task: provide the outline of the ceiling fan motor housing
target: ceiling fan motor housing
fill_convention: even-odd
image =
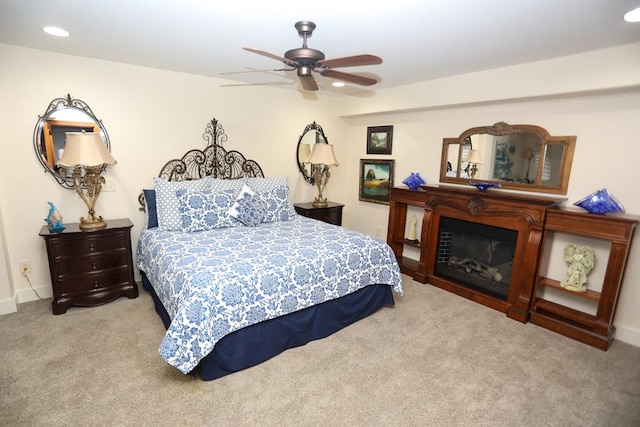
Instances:
[[[324,53],[318,50],[309,48],[295,48],[287,51],[284,56],[285,58],[298,63],[305,65],[311,66],[315,66],[317,61],[320,61],[325,59]]]

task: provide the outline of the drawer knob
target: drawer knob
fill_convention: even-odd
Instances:
[[[92,264],[92,269],[95,270],[96,268],[96,264],[94,261]]]
[[[100,281],[96,280],[94,282],[94,288],[98,288],[99,286],[99,282]]]
[[[92,251],[94,251],[95,250],[93,242],[92,244],[91,242],[89,250]]]

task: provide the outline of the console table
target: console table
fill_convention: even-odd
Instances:
[[[632,237],[640,217],[626,214],[591,214],[577,208],[560,206],[566,199],[554,196],[540,196],[499,191],[482,192],[462,186],[426,185],[417,190],[399,187],[391,188],[387,242],[394,252],[403,273],[410,275],[417,281],[433,285],[505,313],[509,317],[524,323],[531,322],[603,350],[607,349],[615,333],[613,319]],[[518,232],[507,297],[502,297],[471,287],[438,273],[437,269],[441,222],[451,219],[471,223],[471,227],[494,227]],[[610,250],[601,291],[588,290],[582,294],[559,287],[560,278],[546,277],[541,268],[546,246],[555,232],[610,242]],[[416,206],[424,209],[420,241],[416,244],[404,239],[408,206]],[[596,314],[590,314],[548,298],[545,291],[559,292],[570,299],[593,301],[597,305]],[[417,260],[404,257],[403,252],[406,245],[418,247],[420,254]]]

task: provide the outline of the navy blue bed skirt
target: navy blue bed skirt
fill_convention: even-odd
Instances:
[[[212,352],[203,359],[194,371],[204,380],[212,380],[261,363],[290,348],[301,346],[311,341],[324,338],[353,323],[373,313],[385,305],[393,306],[394,302],[391,285],[370,285],[351,294],[283,316],[243,328],[224,337],[217,343]],[[144,289],[150,293],[154,301],[156,311],[161,318],[166,329],[170,324],[170,319],[144,272],[141,272]]]

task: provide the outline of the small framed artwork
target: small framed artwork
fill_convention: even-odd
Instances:
[[[376,203],[386,204],[390,204],[390,191],[393,185],[394,167],[394,160],[384,160],[360,159],[360,166],[359,193],[359,200]]]
[[[392,154],[393,126],[380,126],[376,127],[367,127],[367,154]]]

